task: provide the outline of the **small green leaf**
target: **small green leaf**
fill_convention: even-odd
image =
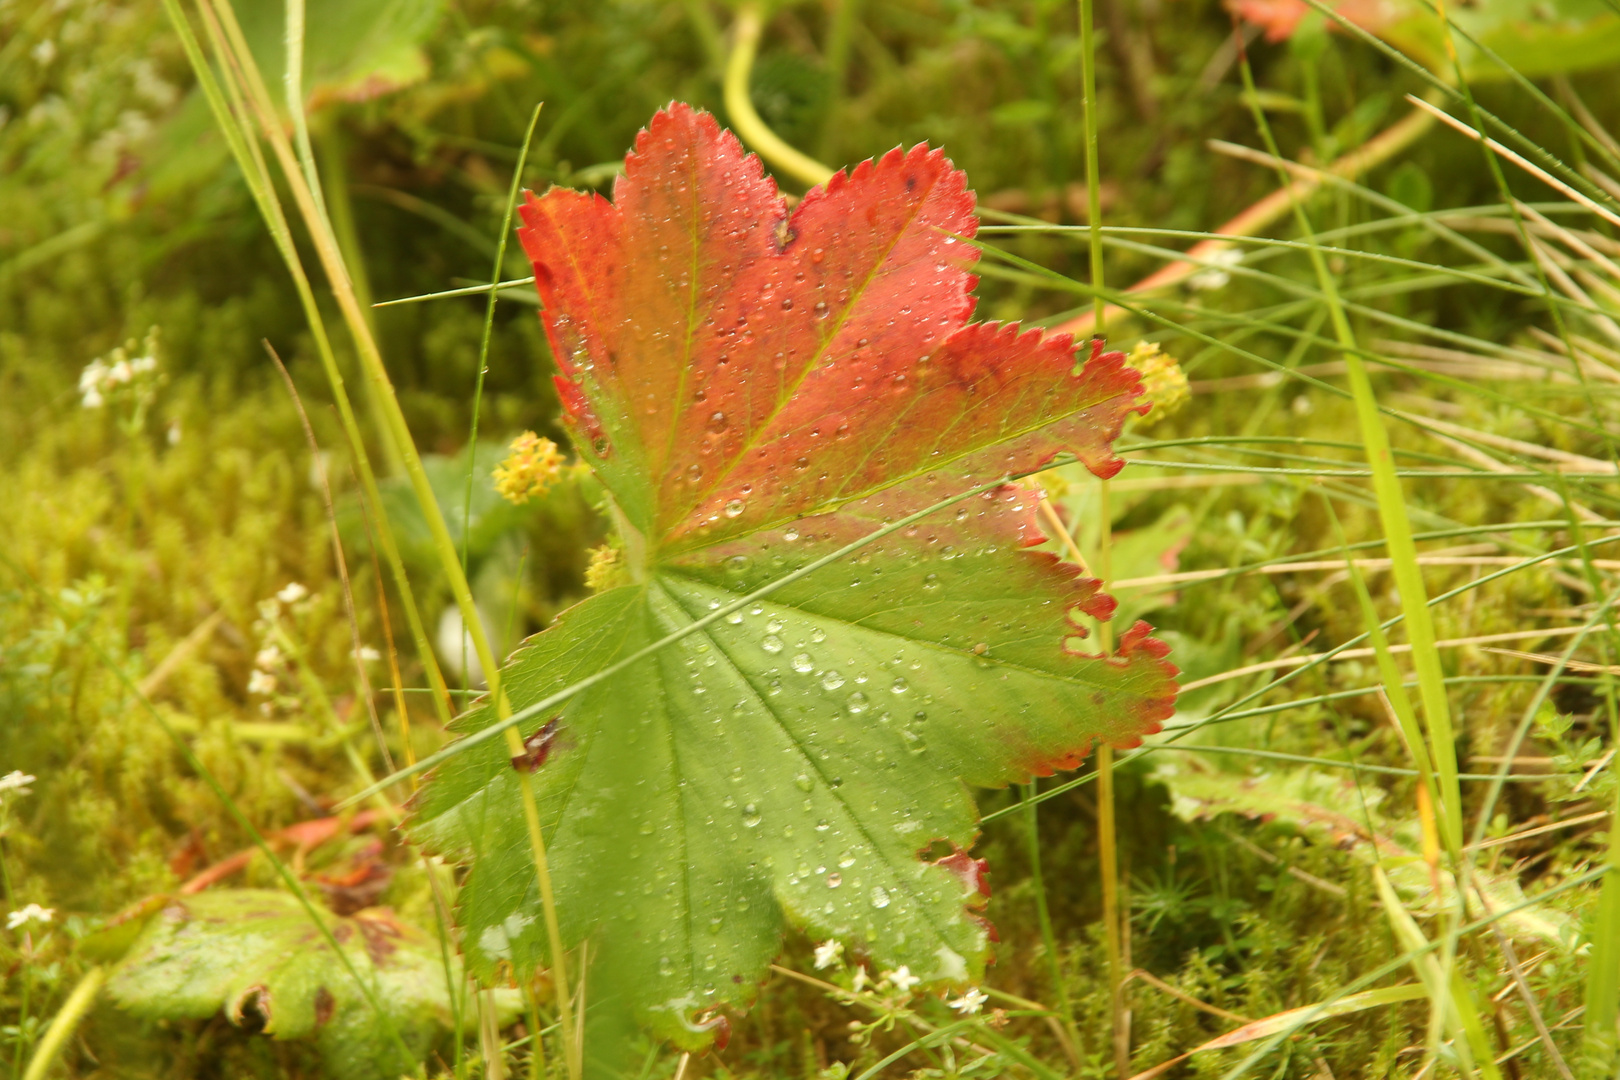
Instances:
[[[260,890],[227,890],[171,899],[157,907],[109,981],[107,990],[117,1003],[138,1017],[154,1020],[202,1019],[223,1010],[230,1022],[282,1039],[314,1039],[332,1075],[358,1080],[393,1078],[413,1070],[452,1021],[440,943],[381,909],[367,909],[350,918],[322,915],[359,977],[367,979],[415,1060],[403,1060],[400,1047],[301,903],[288,893]],[[503,1004],[515,1014],[515,1000]]]

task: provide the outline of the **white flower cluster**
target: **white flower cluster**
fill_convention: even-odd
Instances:
[[[275,639],[278,632],[278,621],[283,613],[283,609],[300,603],[310,595],[306,586],[295,581],[287,584],[272,596],[260,602],[258,608],[260,619],[254,626],[261,643],[254,659],[254,669],[250,675],[247,689],[249,694],[269,699],[280,689],[277,673],[285,667],[286,657]],[[260,704],[261,712],[268,716],[274,711],[272,701],[266,700]]]
[[[1212,253],[1205,259],[1206,267],[1188,278],[1187,284],[1189,288],[1199,291],[1221,289],[1231,281],[1230,269],[1241,264],[1244,257],[1243,251],[1233,248],[1223,248]]]
[[[129,396],[140,410],[149,404],[156,387],[158,331],[154,326],[139,345],[132,339],[113,350],[105,357],[94,360],[82,370],[78,386],[82,407],[89,409],[100,409],[111,399],[120,396]]]
[[[48,924],[54,919],[55,909],[45,908],[36,903],[31,903],[19,910],[10,912],[7,918],[7,930],[14,930],[24,927],[33,922]]]
[[[0,777],[0,794],[15,792],[20,795],[30,794],[29,785],[36,781],[38,777],[15,770],[5,775]]]
[[[863,965],[855,965],[850,988],[857,994],[862,993],[869,987],[879,990],[889,989],[908,996],[923,980],[910,972],[909,966],[903,965],[894,970],[883,972],[878,980],[874,982]],[[814,947],[814,967],[818,970],[844,966],[844,945],[836,939],[831,939]],[[970,987],[959,997],[944,1003],[964,1016],[978,1014],[989,999],[987,994],[977,987]]]

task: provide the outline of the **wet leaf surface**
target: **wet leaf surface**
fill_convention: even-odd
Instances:
[[[1083,627],[1114,609],[1093,580],[1042,551],[1035,490],[1009,483],[951,506],[716,621],[571,699],[543,723],[544,754],[530,754],[565,940],[591,939],[593,1003],[616,999],[681,1046],[706,1046],[723,1009],[750,1003],[789,923],[938,984],[974,983],[988,960],[984,876],[965,852],[978,832],[969,785],[996,786],[1076,765],[1098,740],[1130,746],[1172,712],[1175,672],[1144,624],[1122,633],[1114,656],[1091,655]],[[584,601],[514,655],[502,677],[515,709],[558,691],[876,529],[946,498],[1071,453],[1103,477],[1120,468],[1110,448],[1141,390],[1122,354],[1093,349],[1080,367],[1069,338],[971,322],[973,195],[939,150],[895,151],[811,191],[791,213],[756,161],[709,116],[675,104],[640,135],[612,200],[560,189],[527,200],[521,236],[534,265],[575,447],[609,489],[633,582]],[[410,828],[430,847],[472,860],[459,908],[470,966],[489,978],[546,964],[547,946],[511,756],[491,739],[446,762],[419,796]],[[457,724],[473,732],[495,719],[479,708]]]

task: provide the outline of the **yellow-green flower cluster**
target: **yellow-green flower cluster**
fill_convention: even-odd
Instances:
[[[508,457],[493,471],[496,490],[511,503],[521,505],[530,499],[544,493],[558,478],[564,463],[564,458],[553,442],[528,431],[515,438],[510,445]]]
[[[1185,374],[1173,357],[1163,352],[1158,343],[1141,341],[1134,346],[1128,356],[1128,363],[1139,372],[1144,389],[1143,398],[1152,405],[1151,411],[1139,422],[1144,425],[1150,424],[1173,414],[1183,406],[1190,397],[1189,385]]]
[[[585,585],[594,592],[601,592],[630,583],[631,578],[619,549],[610,545],[603,545],[590,551],[590,560],[585,573]]]

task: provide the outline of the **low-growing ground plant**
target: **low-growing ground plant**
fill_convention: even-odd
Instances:
[[[16,1075],[1105,1077],[1612,1076],[1620,1037],[1620,884],[1614,881],[1614,385],[1620,381],[1620,15],[1602,5],[1048,4],[505,5],[359,0],[317,6],[170,0],[159,6],[0,5],[0,747],[0,1066]]]

